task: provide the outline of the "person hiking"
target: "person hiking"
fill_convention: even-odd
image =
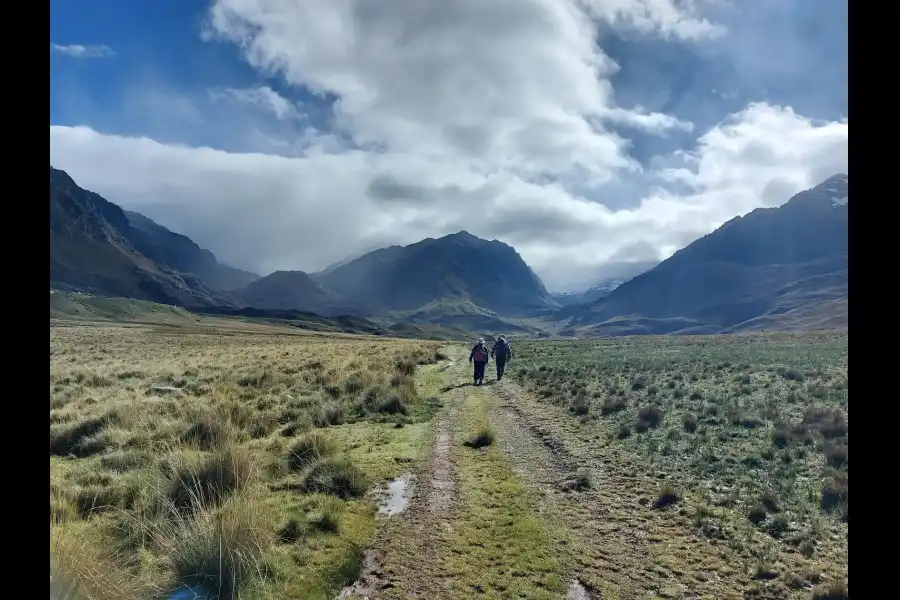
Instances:
[[[470,363],[474,363],[474,381],[475,385],[479,385],[483,384],[486,364],[488,360],[488,352],[485,346],[483,338],[479,338],[477,341],[470,354],[469,361]]]
[[[497,380],[500,381],[504,373],[505,365],[512,357],[512,353],[511,348],[505,336],[501,335],[495,342],[491,349],[490,356],[495,359],[496,368],[497,370]]]

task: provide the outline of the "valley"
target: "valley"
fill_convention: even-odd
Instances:
[[[311,598],[748,598],[847,598],[847,338],[839,333],[627,338],[607,341],[513,342],[514,355],[503,382],[496,381],[490,364],[485,387],[471,387],[467,345],[303,331],[281,325],[180,323],[167,316],[168,325],[61,320],[51,325],[50,411],[51,579],[55,586],[80,586],[93,598]],[[395,495],[395,511],[383,510],[391,485]]]
[[[64,172],[51,168],[51,289],[156,302],[203,313],[295,320],[290,313],[315,313],[319,319],[353,317],[372,331],[435,328],[458,335],[509,334],[530,337],[609,337],[650,334],[710,334],[748,331],[844,329],[847,323],[848,215],[848,194],[848,176],[836,175],[776,208],[762,208],[734,219],[661,262],[619,263],[610,268],[617,276],[579,294],[551,294],[514,248],[498,240],[486,241],[465,231],[404,246],[390,246],[331,266],[321,272],[281,271],[261,276],[219,263],[211,252],[139,214],[123,210],[98,195],[82,189]]]

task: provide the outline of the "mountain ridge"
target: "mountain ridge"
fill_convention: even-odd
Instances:
[[[569,311],[569,331],[587,327],[594,333],[602,332],[604,322],[617,331],[628,330],[623,324],[630,316],[650,332],[670,333],[669,327],[680,320],[710,329],[725,330],[739,326],[743,322],[787,310],[785,303],[793,305],[846,298],[849,188],[847,174],[838,174],[813,187],[797,194],[779,207],[758,209],[730,220],[714,231],[681,249],[652,269],[619,286],[606,297],[597,300],[579,310]],[[798,295],[787,296],[783,290],[806,279],[819,282]],[[848,199],[840,203],[832,202],[837,197]]]

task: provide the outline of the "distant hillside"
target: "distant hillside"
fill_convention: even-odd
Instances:
[[[510,315],[556,306],[540,280],[513,248],[499,241],[486,241],[463,231],[437,239],[429,239],[404,247],[396,246],[378,250],[311,276],[325,288],[338,294],[346,300],[367,307],[374,312],[413,311],[442,300],[459,300],[499,313]]]
[[[216,290],[195,275],[181,272],[164,262],[158,262],[148,254],[158,256],[159,247],[148,239],[147,233],[132,226],[121,208],[92,192],[80,188],[66,173],[50,166],[50,285],[60,289],[92,292],[105,295],[133,298],[178,305],[233,305],[235,300]]]
[[[94,321],[138,322],[178,323],[185,324],[197,321],[195,316],[184,308],[134,299],[105,297],[86,294],[51,291],[49,296],[50,302],[50,319],[60,319]]]
[[[326,289],[303,271],[278,271],[254,281],[242,289],[235,292],[235,296],[249,306],[262,309],[299,310],[331,315],[344,314],[354,314],[359,315],[368,313],[365,309],[346,301],[337,294]]]
[[[408,323],[396,323],[386,327],[363,318],[346,316],[331,318],[308,312],[288,310],[282,311],[250,308],[214,307],[200,307],[191,311],[180,307],[140,300],[93,295],[77,292],[50,291],[50,319],[60,321],[135,323],[199,327],[216,327],[275,326],[274,333],[285,327],[325,333],[341,333],[423,339],[471,339],[474,334],[459,329],[434,325],[416,325]]]
[[[569,332],[594,335],[617,335],[637,333],[670,333],[675,331],[718,332],[741,330],[744,323],[751,328],[767,323],[775,327],[786,322],[780,315],[816,309],[817,318],[793,320],[794,326],[847,322],[848,176],[836,175],[817,186],[795,196],[781,207],[755,210],[744,217],[738,217],[681,250],[653,269],[621,285],[606,297],[579,309],[569,321]]]
[[[219,262],[213,253],[200,247],[188,237],[171,231],[139,213],[123,210],[129,223],[136,232],[131,238],[136,247],[140,252],[158,263],[167,265],[183,273],[192,273],[214,288],[227,291],[241,288],[258,279],[259,275],[231,267]]]

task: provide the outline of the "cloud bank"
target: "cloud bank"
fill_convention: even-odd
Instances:
[[[266,86],[209,90],[212,101],[266,114],[280,123],[306,123],[285,139],[267,134],[272,146],[259,145],[260,152],[233,152],[102,133],[85,126],[51,126],[51,163],[68,171],[80,184],[187,235],[233,265],[265,273],[278,269],[312,270],[383,245],[404,244],[465,229],[481,237],[498,238],[516,247],[552,290],[586,288],[606,262],[664,257],[738,214],[779,203],[836,172],[847,172],[848,121],[814,121],[783,105],[753,101],[704,130],[675,115],[617,103],[611,79],[620,67],[596,43],[602,28],[624,27],[677,44],[707,43],[728,37],[728,29],[703,16],[708,1],[638,0],[398,0],[391,2],[336,0],[323,4],[270,0],[219,0],[211,7],[203,34],[211,42],[234,44],[257,71],[313,98],[327,108],[327,120],[310,119],[310,107]],[[689,145],[642,162],[633,157],[628,131],[656,137],[693,133]]]

